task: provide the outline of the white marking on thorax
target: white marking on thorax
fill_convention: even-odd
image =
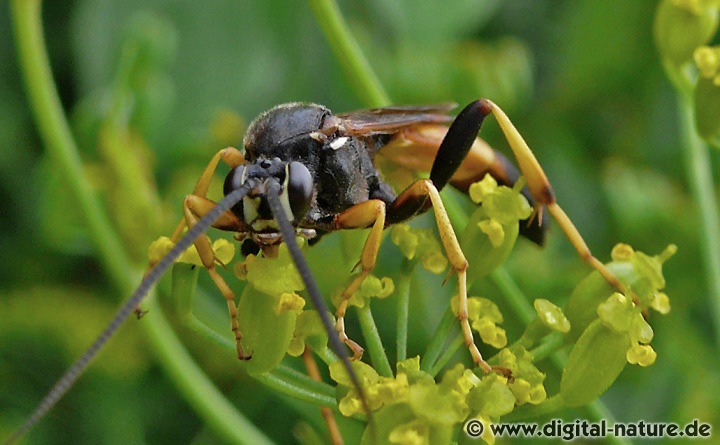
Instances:
[[[330,148],[334,150],[337,150],[344,146],[347,142],[349,138],[350,137],[341,137],[337,139],[336,139],[330,143]]]

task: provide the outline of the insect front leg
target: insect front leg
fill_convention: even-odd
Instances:
[[[235,297],[234,293],[216,269],[216,258],[209,239],[206,235],[202,235],[193,242],[202,262],[216,285],[226,300],[231,320],[231,327],[235,338],[237,354],[240,360],[247,360],[251,358],[251,354],[245,353],[241,345],[242,335],[239,327]],[[189,195],[184,200],[183,208],[186,225],[191,228],[206,214],[216,206],[215,202],[199,196]],[[225,211],[213,225],[217,229],[232,231],[243,231],[245,224],[229,211]]]
[[[354,266],[353,271],[360,265],[362,269],[343,292],[336,314],[336,329],[340,338],[353,352],[353,358],[356,360],[361,358],[364,351],[358,344],[348,338],[345,331],[344,318],[350,298],[358,289],[362,283],[375,267],[376,262],[386,218],[386,203],[380,200],[372,199],[355,205],[335,216],[333,223],[336,229],[354,229],[372,226],[362,252],[360,261]]]
[[[203,198],[207,196],[208,190],[213,176],[221,160],[232,168],[247,163],[242,153],[234,147],[226,147],[216,153],[205,168],[194,189],[192,195]],[[182,219],[172,234],[171,239],[175,242],[182,236],[183,230],[186,226],[186,219]]]
[[[228,147],[218,151],[205,168],[194,189],[193,194],[195,196],[205,198],[209,188],[212,177],[218,165],[221,160],[231,167],[234,167],[246,163],[246,160],[240,151],[233,147]],[[184,229],[187,227],[186,218],[182,218],[171,235],[171,240],[175,243],[182,237]],[[142,317],[145,312],[138,306],[134,311],[138,319]],[[148,266],[148,271],[156,265],[151,262]]]

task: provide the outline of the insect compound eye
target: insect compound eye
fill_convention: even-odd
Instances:
[[[243,185],[246,179],[246,169],[245,165],[241,165],[234,168],[230,171],[226,177],[224,182],[223,191],[226,196]]]
[[[288,163],[288,172],[287,185],[286,189],[288,194],[288,199],[292,213],[296,220],[302,218],[309,209],[311,204],[313,192],[313,178],[307,167],[303,164],[296,161]]]
[[[241,165],[234,168],[229,172],[224,181],[223,190],[225,196],[226,196],[243,185],[246,179],[246,169],[245,165]],[[244,220],[243,199],[230,209],[235,215]]]

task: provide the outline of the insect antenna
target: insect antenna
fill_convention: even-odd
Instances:
[[[278,223],[283,240],[286,244],[298,271],[306,287],[312,301],[328,334],[328,338],[331,349],[342,362],[350,378],[360,397],[370,425],[373,425],[372,416],[366,396],[358,377],[351,365],[348,354],[339,338],[328,312],[327,306],[320,293],[319,289],[306,260],[302,253],[295,237],[295,231],[287,217],[279,199],[280,185],[276,180],[267,180],[266,185],[266,198],[274,217]]]
[[[44,417],[68,391],[87,368],[90,362],[141,302],[151,289],[179,256],[225,212],[239,202],[251,189],[258,184],[254,181],[249,181],[227,195],[179,240],[166,256],[147,273],[129,299],[122,305],[106,328],[76,362],[72,365],[47,394],[28,418],[3,444],[7,445],[12,444]]]

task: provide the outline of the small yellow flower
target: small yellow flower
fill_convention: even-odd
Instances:
[[[497,248],[502,245],[504,240],[505,234],[503,227],[497,220],[493,219],[489,219],[478,222],[478,226],[482,232],[486,234],[489,238],[492,245]]]
[[[626,261],[630,261],[634,254],[634,249],[630,245],[623,243],[617,243],[613,248],[611,252],[611,256],[612,260],[617,262]]]
[[[301,312],[305,305],[305,300],[296,293],[286,293],[281,294],[274,308],[274,311],[276,315],[289,311]]]
[[[637,364],[641,366],[646,367],[652,365],[655,361],[657,357],[657,354],[651,346],[647,345],[635,344],[628,350],[626,355],[627,361],[631,364]]]
[[[533,305],[539,317],[543,324],[551,329],[564,333],[569,332],[571,327],[569,321],[560,308],[551,302],[545,299],[536,299]]]
[[[663,292],[656,292],[652,302],[650,306],[658,312],[664,315],[670,312],[670,303],[669,298],[667,294]]]
[[[485,197],[495,192],[498,187],[498,184],[494,177],[487,173],[484,178],[480,181],[474,183],[469,187],[468,192],[470,197],[472,201],[478,204],[482,202]]]
[[[713,47],[705,46],[701,46],[696,49],[693,55],[694,56],[694,60],[700,72],[700,75],[706,78],[713,78],[713,83],[720,86],[720,46]]]
[[[417,258],[421,261],[423,268],[434,273],[439,274],[443,272],[447,266],[447,260],[443,253],[441,245],[432,229],[413,228],[406,224],[398,224],[391,230],[391,239],[399,248],[405,257],[410,260]]]
[[[151,265],[160,261],[164,256],[168,254],[175,244],[170,238],[163,236],[152,242],[148,249],[148,257]],[[222,264],[227,264],[231,262],[235,252],[235,245],[225,239],[221,238],[216,240],[212,243],[212,247],[216,261]],[[192,264],[198,266],[203,265],[198,252],[194,245],[191,245],[175,262]]]
[[[429,426],[426,422],[422,422],[419,418],[411,422],[397,426],[390,432],[389,439],[390,443],[402,445],[429,445]]]

